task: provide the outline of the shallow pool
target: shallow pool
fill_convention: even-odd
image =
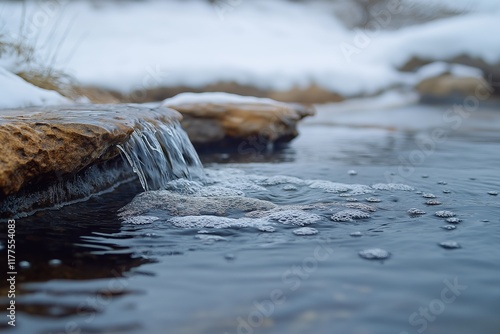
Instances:
[[[287,146],[271,153],[267,147],[249,142],[235,152],[202,155],[208,177],[202,182],[174,181],[167,190],[142,194],[139,182],[124,184],[113,192],[58,210],[44,211],[30,217],[17,220],[17,261],[25,261],[18,270],[17,327],[11,332],[28,333],[354,333],[415,333],[496,334],[500,332],[500,246],[500,112],[484,108],[474,111],[466,118],[453,118],[448,106],[411,106],[382,110],[341,110],[333,106],[323,106],[317,115],[300,125],[301,136]],[[5,241],[1,241],[1,257],[6,258]],[[1,329],[8,330],[4,320]]]

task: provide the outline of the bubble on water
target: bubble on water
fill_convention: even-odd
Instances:
[[[258,229],[259,231],[269,233],[275,232],[276,230],[273,226],[267,225],[261,225],[263,226],[259,226]]]
[[[435,216],[442,218],[446,218],[453,217],[456,215],[454,212],[443,210],[444,211],[439,211],[435,212]]]
[[[308,227],[301,227],[303,228],[299,228],[292,231],[294,235],[303,236],[314,235],[319,233],[317,229]]]
[[[381,199],[374,197],[369,197],[365,199],[367,200],[365,201],[373,203],[378,203],[382,201]]]
[[[347,200],[345,201],[350,202],[358,202],[358,199],[357,198],[349,197],[345,199]]]
[[[437,200],[429,200],[424,204],[432,206],[436,205],[440,205],[443,203]]]
[[[300,178],[282,175],[275,175],[277,176],[268,177],[258,181],[258,184],[266,186],[271,186],[285,184],[305,185],[306,182]]]
[[[486,223],[491,221],[487,220],[489,219],[484,219],[484,220],[481,221],[484,222]]]
[[[449,190],[445,190],[447,189],[443,190],[443,193],[448,194],[452,192]]]
[[[412,208],[407,211],[407,213],[411,216],[417,216],[426,214],[426,212],[417,208]]]
[[[445,181],[438,181],[437,184],[442,185],[446,185],[449,184]]]
[[[324,191],[328,193],[335,193],[337,194],[346,193],[345,197],[346,196],[352,196],[366,194],[374,192],[369,186],[356,184],[349,184],[335,183],[330,181],[322,180],[308,180],[307,182],[308,186],[312,189],[319,189]]]
[[[498,194],[498,192],[496,191],[488,191],[488,194],[492,196],[497,196]]]
[[[178,228],[193,229],[218,229],[237,228],[254,227],[258,228],[269,223],[267,223],[257,219],[239,218],[232,218],[215,216],[205,215],[199,216],[192,216],[174,217],[170,218],[167,222]]]
[[[449,217],[451,218],[447,218],[446,221],[447,222],[453,224],[459,224],[461,221],[461,219],[454,217]]]
[[[449,240],[450,241],[444,241],[438,244],[443,248],[448,249],[456,249],[461,248],[460,244],[458,242]]]
[[[227,196],[225,197],[236,196],[244,196],[245,194],[243,191],[224,187],[214,186],[208,186],[202,188],[197,191],[194,195],[204,197],[222,197]]]
[[[142,225],[151,224],[160,219],[159,217],[151,216],[136,216],[125,219],[124,222],[125,224]]]
[[[350,222],[355,220],[356,219],[366,219],[372,217],[368,213],[358,210],[350,209],[352,210],[345,210],[338,212],[331,216],[331,219],[336,222]]]
[[[390,253],[387,251],[383,249],[378,248],[374,248],[372,249],[368,249],[358,252],[359,256],[365,259],[372,260],[382,260],[386,259],[390,257]]]
[[[31,267],[31,266],[30,262],[26,261],[20,261],[18,264],[19,268],[23,269],[27,269]]]
[[[351,232],[350,235],[352,237],[361,237],[362,235],[363,234],[359,231],[355,231],[357,232]]]
[[[358,174],[357,171],[353,170],[349,170],[348,173],[349,175],[353,176]]]
[[[423,192],[422,197],[429,199],[433,199],[437,197],[437,196],[431,193],[424,193]]]
[[[403,184],[390,183],[386,184],[378,183],[380,184],[375,184],[371,186],[373,189],[380,190],[399,191],[412,191],[415,189],[410,186]]]
[[[195,235],[195,239],[201,240],[203,241],[212,242],[225,241],[228,239],[225,237],[220,236],[216,235],[202,234],[200,235]]]
[[[285,191],[295,191],[299,189],[296,186],[292,185],[286,185],[281,188]]]
[[[238,196],[205,197],[179,194],[171,191],[163,190],[161,191],[150,191],[142,193],[136,196],[131,203],[128,204],[120,210],[119,215],[124,220],[137,216],[141,216],[150,211],[163,211],[170,216],[178,216],[211,215],[224,216],[233,213],[242,213],[257,210],[268,210],[278,207],[270,202],[248,197]]]
[[[441,228],[447,230],[452,230],[456,229],[456,226],[454,225],[444,225],[446,226],[442,226]]]
[[[355,209],[368,212],[376,212],[377,210],[377,208],[371,205],[366,204],[362,203],[348,203],[343,205],[343,206],[351,209]]]
[[[311,224],[321,220],[321,216],[300,210],[285,210],[283,211],[279,211],[270,213],[265,219],[269,221],[275,221],[282,224],[289,225],[303,226]]]
[[[231,261],[235,260],[236,258],[236,256],[234,254],[230,253],[228,255],[227,253],[224,257],[226,260]]]
[[[62,264],[62,261],[58,259],[52,259],[48,262],[50,266],[58,266]]]
[[[423,193],[422,191],[416,191],[415,194],[420,195],[424,194]]]

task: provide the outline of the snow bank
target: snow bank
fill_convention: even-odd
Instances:
[[[32,106],[66,104],[70,102],[70,101],[54,91],[45,90],[35,86],[27,82],[15,75],[0,67],[0,108],[12,108]]]
[[[500,31],[500,2],[492,0],[471,1],[465,0],[451,1],[419,0],[424,3],[447,4],[451,8],[472,10],[470,14],[439,20],[394,31],[379,31],[374,34],[366,33],[370,43],[362,46],[356,45],[360,30],[350,31],[339,22],[326,2],[294,2],[282,0],[218,1],[213,6],[207,1],[150,1],[141,2],[62,2],[57,2],[53,7],[44,7],[44,2],[27,2],[25,32],[37,47],[40,58],[73,75],[83,84],[111,89],[124,93],[155,87],[184,86],[198,88],[218,82],[233,82],[262,89],[287,90],[295,87],[304,88],[313,84],[348,97],[373,94],[399,86],[411,86],[416,79],[400,73],[397,69],[414,56],[440,61],[463,55],[480,58],[492,64],[500,63],[500,48],[495,31]],[[22,5],[15,2],[0,3],[2,16],[0,23],[5,32],[18,32],[20,25]],[[349,61],[340,47],[346,43],[355,46],[359,52]],[[42,24],[38,24],[37,17],[43,17]]]
[[[175,105],[192,104],[210,104],[233,104],[231,103],[240,104],[278,104],[280,103],[272,99],[238,95],[236,94],[232,94],[221,92],[206,92],[204,93],[183,93],[179,94],[174,97],[167,99],[162,102],[162,105],[169,106]]]

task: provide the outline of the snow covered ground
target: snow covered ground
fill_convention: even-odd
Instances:
[[[92,2],[56,0],[28,2],[25,8],[19,2],[0,2],[0,31],[5,38],[18,39],[20,35],[37,50],[37,57],[41,62],[63,70],[72,75],[82,84],[115,90],[124,93],[155,87],[186,86],[196,88],[218,82],[234,82],[263,89],[284,90],[313,84],[348,97],[374,94],[396,86],[412,86],[418,78],[413,75],[400,73],[397,69],[414,56],[432,59],[439,61],[462,55],[480,58],[491,64],[500,64],[500,46],[495,31],[500,31],[500,2],[495,0],[460,0],[456,1],[400,0],[401,6],[412,2],[445,4],[453,8],[469,10],[466,15],[442,19],[393,31],[383,29],[398,13],[398,8],[388,7],[367,25],[368,30],[348,30],[334,14],[332,5],[321,1],[290,2],[285,0],[217,0],[214,4],[198,0],[176,1],[151,0],[144,2],[126,1]],[[12,72],[23,66],[22,62],[4,55],[0,60],[0,67]]]
[[[31,84],[25,81],[19,77],[11,73],[0,67],[0,108],[15,108],[42,105],[57,105],[70,103],[70,101],[56,92],[42,89]]]

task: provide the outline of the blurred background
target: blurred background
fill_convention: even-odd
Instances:
[[[81,1],[53,0],[49,1],[0,1],[0,70],[3,74],[0,84],[11,87],[13,81],[22,86],[10,73],[44,90],[53,90],[71,100],[103,103],[159,101],[185,91],[222,91],[307,103],[322,103],[383,94],[389,91],[401,93],[408,98],[429,101],[453,101],[472,94],[477,86],[485,87],[493,98],[499,91],[500,71],[500,46],[494,32],[499,30],[500,2],[491,0],[472,1],[400,0],[321,0],[302,1],[282,0],[266,1],[262,0],[116,1]],[[5,96],[2,106],[31,105],[40,103],[39,99],[20,98],[10,103]],[[50,95],[44,103],[61,101]],[[45,96],[41,90],[36,95]]]

